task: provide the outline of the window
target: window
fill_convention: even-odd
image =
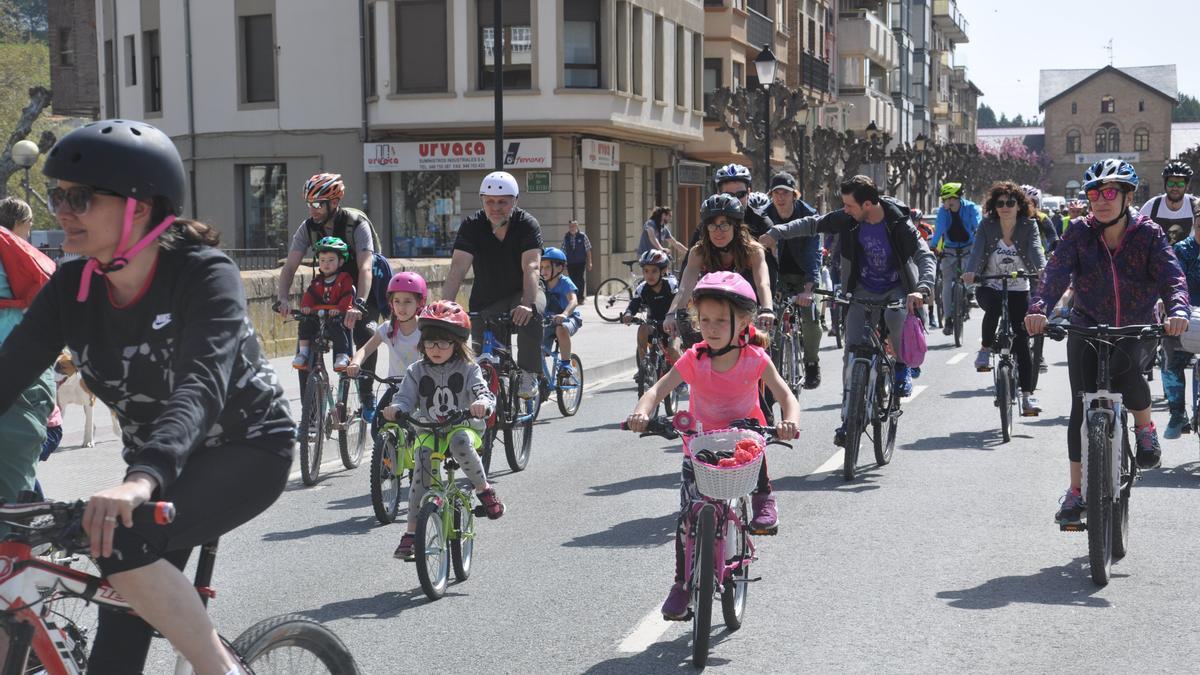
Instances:
[[[1139,100],[1138,107],[1138,111],[1140,112],[1144,112],[1145,110],[1145,101],[1143,100]]]
[[[503,84],[506,89],[532,89],[532,68],[533,38],[530,8],[530,0],[502,0],[504,26],[500,35],[502,52],[498,59],[493,46],[494,28],[492,24],[494,13],[494,0],[477,0],[477,21],[479,28],[477,47],[480,55],[478,81],[480,89],[492,89],[498,60]]]
[[[126,57],[125,62],[125,86],[135,86],[137,82],[136,51],[135,35],[127,35],[124,39],[124,48]]]
[[[1077,114],[1077,103],[1072,101],[1071,106],[1071,114],[1073,115]]]
[[[692,110],[701,111],[704,105],[705,95],[705,76],[704,61],[702,57],[703,51],[703,44],[702,33],[692,33],[692,71]]]
[[[629,92],[630,45],[629,26],[629,3],[621,1],[616,5],[616,35],[617,39],[616,46],[616,76],[617,90],[623,92]]]
[[[652,65],[654,69],[653,93],[655,101],[665,101],[665,33],[665,25],[663,17],[655,15],[653,26],[653,47],[654,61]]]
[[[287,189],[286,164],[240,165],[243,209],[243,248],[282,249],[288,244]]]
[[[1118,128],[1113,124],[1107,123],[1100,126],[1095,133],[1095,138],[1096,152],[1120,152],[1120,134]]]
[[[1143,128],[1135,130],[1134,147],[1134,151],[1141,152],[1149,152],[1149,134],[1148,130]]]
[[[71,42],[71,33],[70,28],[60,28],[58,35],[59,61],[59,65],[65,67],[70,67],[74,65],[74,51]]]
[[[807,41],[808,43],[808,54],[816,54],[816,39],[817,35],[816,24],[814,20],[810,19],[808,21]]]
[[[600,0],[573,0],[564,4],[563,44],[564,48],[564,86],[570,88],[599,88],[601,84],[600,71]]]
[[[273,32],[273,16],[269,14],[240,16],[243,77],[242,102],[247,103],[272,102],[276,100],[275,85],[275,48]]]
[[[436,171],[428,172],[406,171],[391,174],[391,216],[392,254],[399,257],[450,257],[458,224],[462,218],[462,188],[459,171]]]
[[[105,79],[104,83],[105,89],[105,116],[109,118],[114,118],[118,117],[118,111],[115,90],[115,58],[113,40],[106,40],[104,43],[104,49]]]
[[[150,112],[162,112],[162,81],[160,43],[159,30],[143,31],[143,53],[145,64],[144,95],[145,111]]]
[[[397,0],[395,7],[396,29],[396,82],[395,91],[404,93],[446,91],[448,87],[446,38],[447,12],[445,0]],[[492,8],[489,4],[487,17],[490,22]],[[486,21],[481,17],[481,25]]]
[[[744,75],[745,67],[744,63],[738,62],[733,62],[732,67],[732,80],[730,86],[731,90],[736,91],[741,88],[744,84],[745,79]]]
[[[686,76],[687,72],[686,45],[686,30],[677,24],[675,32],[675,104],[679,106],[686,106],[687,85]]]
[[[633,95],[644,96],[644,73],[645,65],[643,61],[644,23],[644,12],[640,7],[632,6],[632,35],[631,56],[633,91]]]
[[[1072,130],[1067,133],[1066,138],[1066,153],[1069,154],[1081,153],[1082,151],[1080,132],[1076,130]]]
[[[712,104],[713,93],[723,86],[723,75],[722,71],[723,61],[718,58],[706,58],[702,61],[704,65],[703,84],[704,91],[703,96],[703,103],[705,115],[711,117],[709,110]]]
[[[377,34],[377,21],[375,11],[376,5],[368,4],[365,9],[367,16],[367,41],[365,46],[366,50],[367,77],[366,90],[368,96],[377,96],[377,48],[376,44]]]
[[[1104,96],[1101,100],[1101,113],[1115,113],[1115,99],[1111,96]]]

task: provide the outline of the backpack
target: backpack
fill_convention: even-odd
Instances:
[[[37,294],[46,283],[55,270],[55,263],[47,256],[35,247],[6,228],[0,227],[0,261],[12,291],[12,298],[0,298],[0,309],[14,308],[23,310],[28,308]]]
[[[349,214],[350,218],[339,218],[334,222],[333,235],[351,244],[346,235],[346,220],[362,218],[368,224],[372,235],[373,250],[372,273],[372,285],[366,297],[368,305],[376,307],[382,317],[386,318],[390,317],[390,305],[386,291],[388,283],[393,275],[393,271],[387,258],[381,253],[382,247],[380,237],[368,217],[360,210],[348,207],[340,207]],[[311,245],[326,235],[322,227],[307,220]],[[357,282],[357,274],[351,274],[352,278]]]

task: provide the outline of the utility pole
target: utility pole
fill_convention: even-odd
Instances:
[[[492,55],[493,59],[494,94],[494,134],[495,170],[500,171],[504,169],[505,150],[503,142],[504,135],[503,130],[504,123],[503,100],[503,69],[502,65],[503,51],[503,0],[493,0],[494,11]]]

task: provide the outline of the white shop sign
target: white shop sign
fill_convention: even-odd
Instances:
[[[393,143],[365,143],[363,147],[364,170],[368,172],[391,171],[440,171],[485,170],[492,169],[495,165],[492,140],[454,140]],[[540,169],[551,168],[552,156],[552,143],[549,137],[504,140],[505,152],[504,163],[505,169]]]
[[[619,143],[609,142],[586,138],[581,141],[582,168],[606,171],[618,171],[620,167],[619,150]]]

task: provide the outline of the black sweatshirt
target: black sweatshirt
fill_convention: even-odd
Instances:
[[[22,391],[52,363],[66,344],[89,389],[118,414],[129,472],[140,471],[154,476],[165,489],[179,476],[190,454],[198,448],[240,443],[292,458],[295,429],[281,385],[263,354],[247,314],[243,288],[237,267],[225,254],[212,247],[189,246],[174,250],[161,250],[149,282],[138,298],[124,308],[114,307],[105,279],[93,275],[87,303],[75,301],[85,260],[62,264],[36,298],[22,320],[0,348],[0,413],[8,409]]]

